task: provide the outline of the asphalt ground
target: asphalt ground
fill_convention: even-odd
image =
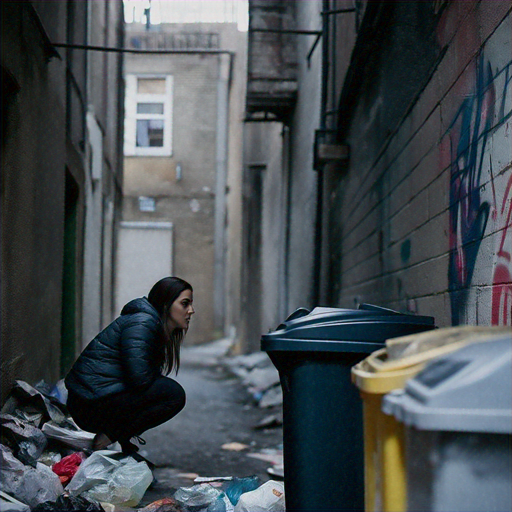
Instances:
[[[248,454],[264,454],[272,456],[275,450],[282,449],[282,427],[254,429],[263,419],[279,411],[274,408],[268,409],[259,408],[250,393],[242,384],[239,378],[233,375],[226,366],[217,362],[210,354],[192,349],[183,351],[182,364],[176,380],[184,387],[187,395],[187,402],[184,410],[168,422],[147,432],[142,436],[148,444],[140,447],[140,453],[156,465],[153,473],[157,481],[145,494],[138,508],[165,497],[171,497],[177,488],[193,486],[195,476],[208,477],[230,476],[241,477],[256,475],[264,482],[272,478],[266,469],[273,466],[271,462],[252,457]],[[236,443],[247,446],[239,450],[225,449],[223,445],[239,446],[230,443]]]

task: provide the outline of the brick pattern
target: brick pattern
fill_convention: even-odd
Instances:
[[[337,288],[341,290],[337,299],[339,305],[352,307],[356,302],[372,302],[401,310],[433,315],[441,326],[456,323],[504,323],[510,325],[512,304],[511,221],[512,195],[510,191],[512,172],[511,113],[512,109],[511,52],[512,17],[509,2],[453,2],[448,4],[438,23],[436,36],[440,48],[445,52],[429,80],[420,91],[412,107],[384,143],[365,136],[365,124],[378,123],[380,97],[362,91],[361,96],[372,101],[357,109],[352,123],[351,160],[348,175],[338,181],[334,199],[328,206],[335,209],[336,231],[331,224],[331,233],[342,233],[329,243],[341,246]]]

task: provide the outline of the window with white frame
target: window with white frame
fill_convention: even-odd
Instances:
[[[126,78],[125,119],[125,130],[124,153],[129,156],[171,156],[172,152],[172,76],[150,75],[138,75],[128,74]]]

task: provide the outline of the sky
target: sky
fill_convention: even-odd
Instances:
[[[126,23],[139,22],[146,23],[144,10],[151,5],[151,24],[168,23],[222,22],[237,22],[239,30],[246,31],[248,23],[248,0],[124,0],[125,19]]]

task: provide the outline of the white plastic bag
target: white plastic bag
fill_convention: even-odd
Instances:
[[[52,421],[48,421],[43,425],[42,430],[47,438],[59,441],[77,450],[91,450],[93,446],[93,442],[95,437],[95,433],[90,433],[79,429],[75,431],[68,428],[63,427]]]
[[[223,493],[220,489],[214,487],[206,482],[189,487],[182,487],[178,489],[174,495],[175,500],[185,508],[192,508],[210,510],[211,506]]]
[[[48,501],[55,501],[64,491],[59,478],[49,467],[37,461],[36,469],[29,467],[24,476],[22,487],[22,494],[24,498],[20,501],[26,502],[32,508],[41,503]]]
[[[71,495],[81,495],[88,499],[103,502],[130,507],[136,507],[154,478],[152,473],[145,462],[137,462],[132,457],[126,456],[121,453],[107,450],[95,451],[89,458],[84,461],[66,488]]]
[[[234,509],[234,512],[284,512],[285,510],[284,483],[271,480],[265,483],[255,490],[242,494],[237,504]]]
[[[96,485],[107,483],[112,472],[121,465],[120,461],[113,458],[118,456],[117,452],[113,452],[108,450],[103,450],[95,452],[83,462],[76,473],[65,489],[73,495],[78,495],[92,488]]]
[[[0,492],[0,511],[5,512],[30,512],[30,508],[27,504],[22,503],[11,496],[1,491]]]
[[[39,462],[36,464],[36,468],[25,465],[15,458],[12,451],[2,445],[0,453],[0,486],[1,490],[11,495],[17,499],[33,508],[40,503],[47,501],[55,501],[59,495],[63,493],[63,488],[58,476],[47,466]]]

